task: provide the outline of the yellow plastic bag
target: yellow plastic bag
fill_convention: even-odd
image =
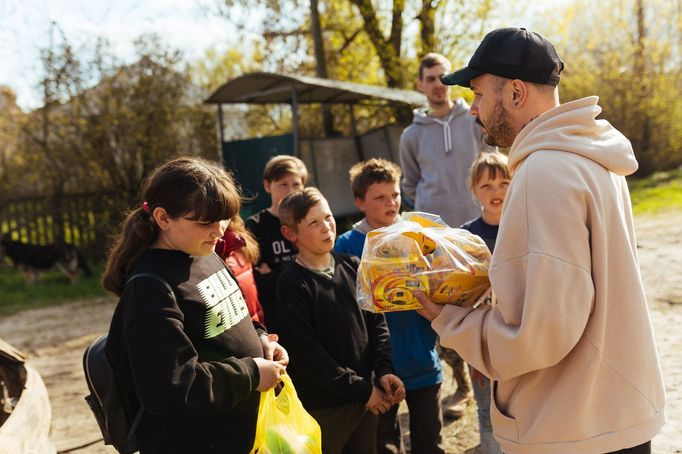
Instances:
[[[274,388],[261,394],[255,439],[251,454],[322,454],[321,443],[321,432],[319,424],[304,408],[298,397],[289,374],[283,374],[282,378],[283,390],[276,396]]]
[[[477,236],[463,229],[450,228],[436,215],[418,212],[402,213],[400,220],[392,225],[374,230],[368,233],[358,271],[357,288],[358,301],[363,309],[375,312],[404,311],[423,308],[413,293],[417,291],[424,292],[434,303],[459,305],[465,307],[474,305],[489,288],[488,269],[491,254],[484,242]]]

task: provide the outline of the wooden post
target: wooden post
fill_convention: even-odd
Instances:
[[[293,85],[291,89],[292,93],[291,95],[292,123],[293,141],[294,155],[300,158],[299,141],[299,133],[298,110],[298,103],[296,90]]]
[[[224,128],[223,115],[222,104],[218,104],[218,127],[219,131],[218,132],[219,144],[218,148],[219,162],[224,166],[223,148],[224,136]]]

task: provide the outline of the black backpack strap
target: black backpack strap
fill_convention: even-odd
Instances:
[[[137,273],[129,277],[126,282],[126,286],[131,282],[139,278],[148,278],[156,281],[163,285],[170,295],[175,296],[174,292],[172,288],[165,279],[160,276],[156,274],[152,273],[140,272],[142,273]],[[128,435],[129,439],[135,434],[144,413],[144,409],[141,404],[137,413],[131,425]]]
[[[158,282],[164,286],[169,293],[174,296],[174,291],[165,279],[157,274],[153,273],[142,272],[134,274],[128,278],[125,285],[127,285],[134,280],[140,278],[147,278],[152,279]]]

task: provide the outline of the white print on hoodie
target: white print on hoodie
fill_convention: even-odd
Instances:
[[[448,305],[432,323],[444,346],[454,349],[471,365],[493,379],[491,415],[495,436],[506,454],[605,453],[649,442],[665,423],[665,398],[660,366],[639,267],[629,192],[624,176],[633,173],[638,167],[629,141],[606,121],[595,119],[601,112],[596,96],[570,102],[542,114],[523,129],[510,148],[509,163],[513,176],[506,198],[490,272],[496,304],[491,308],[471,310]]]

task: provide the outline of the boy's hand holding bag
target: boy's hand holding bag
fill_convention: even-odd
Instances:
[[[255,439],[251,454],[322,454],[321,443],[321,431],[319,425],[313,417],[307,413],[298,397],[289,374],[282,374],[282,380],[283,388],[277,396],[274,388],[262,393],[260,402]]]

